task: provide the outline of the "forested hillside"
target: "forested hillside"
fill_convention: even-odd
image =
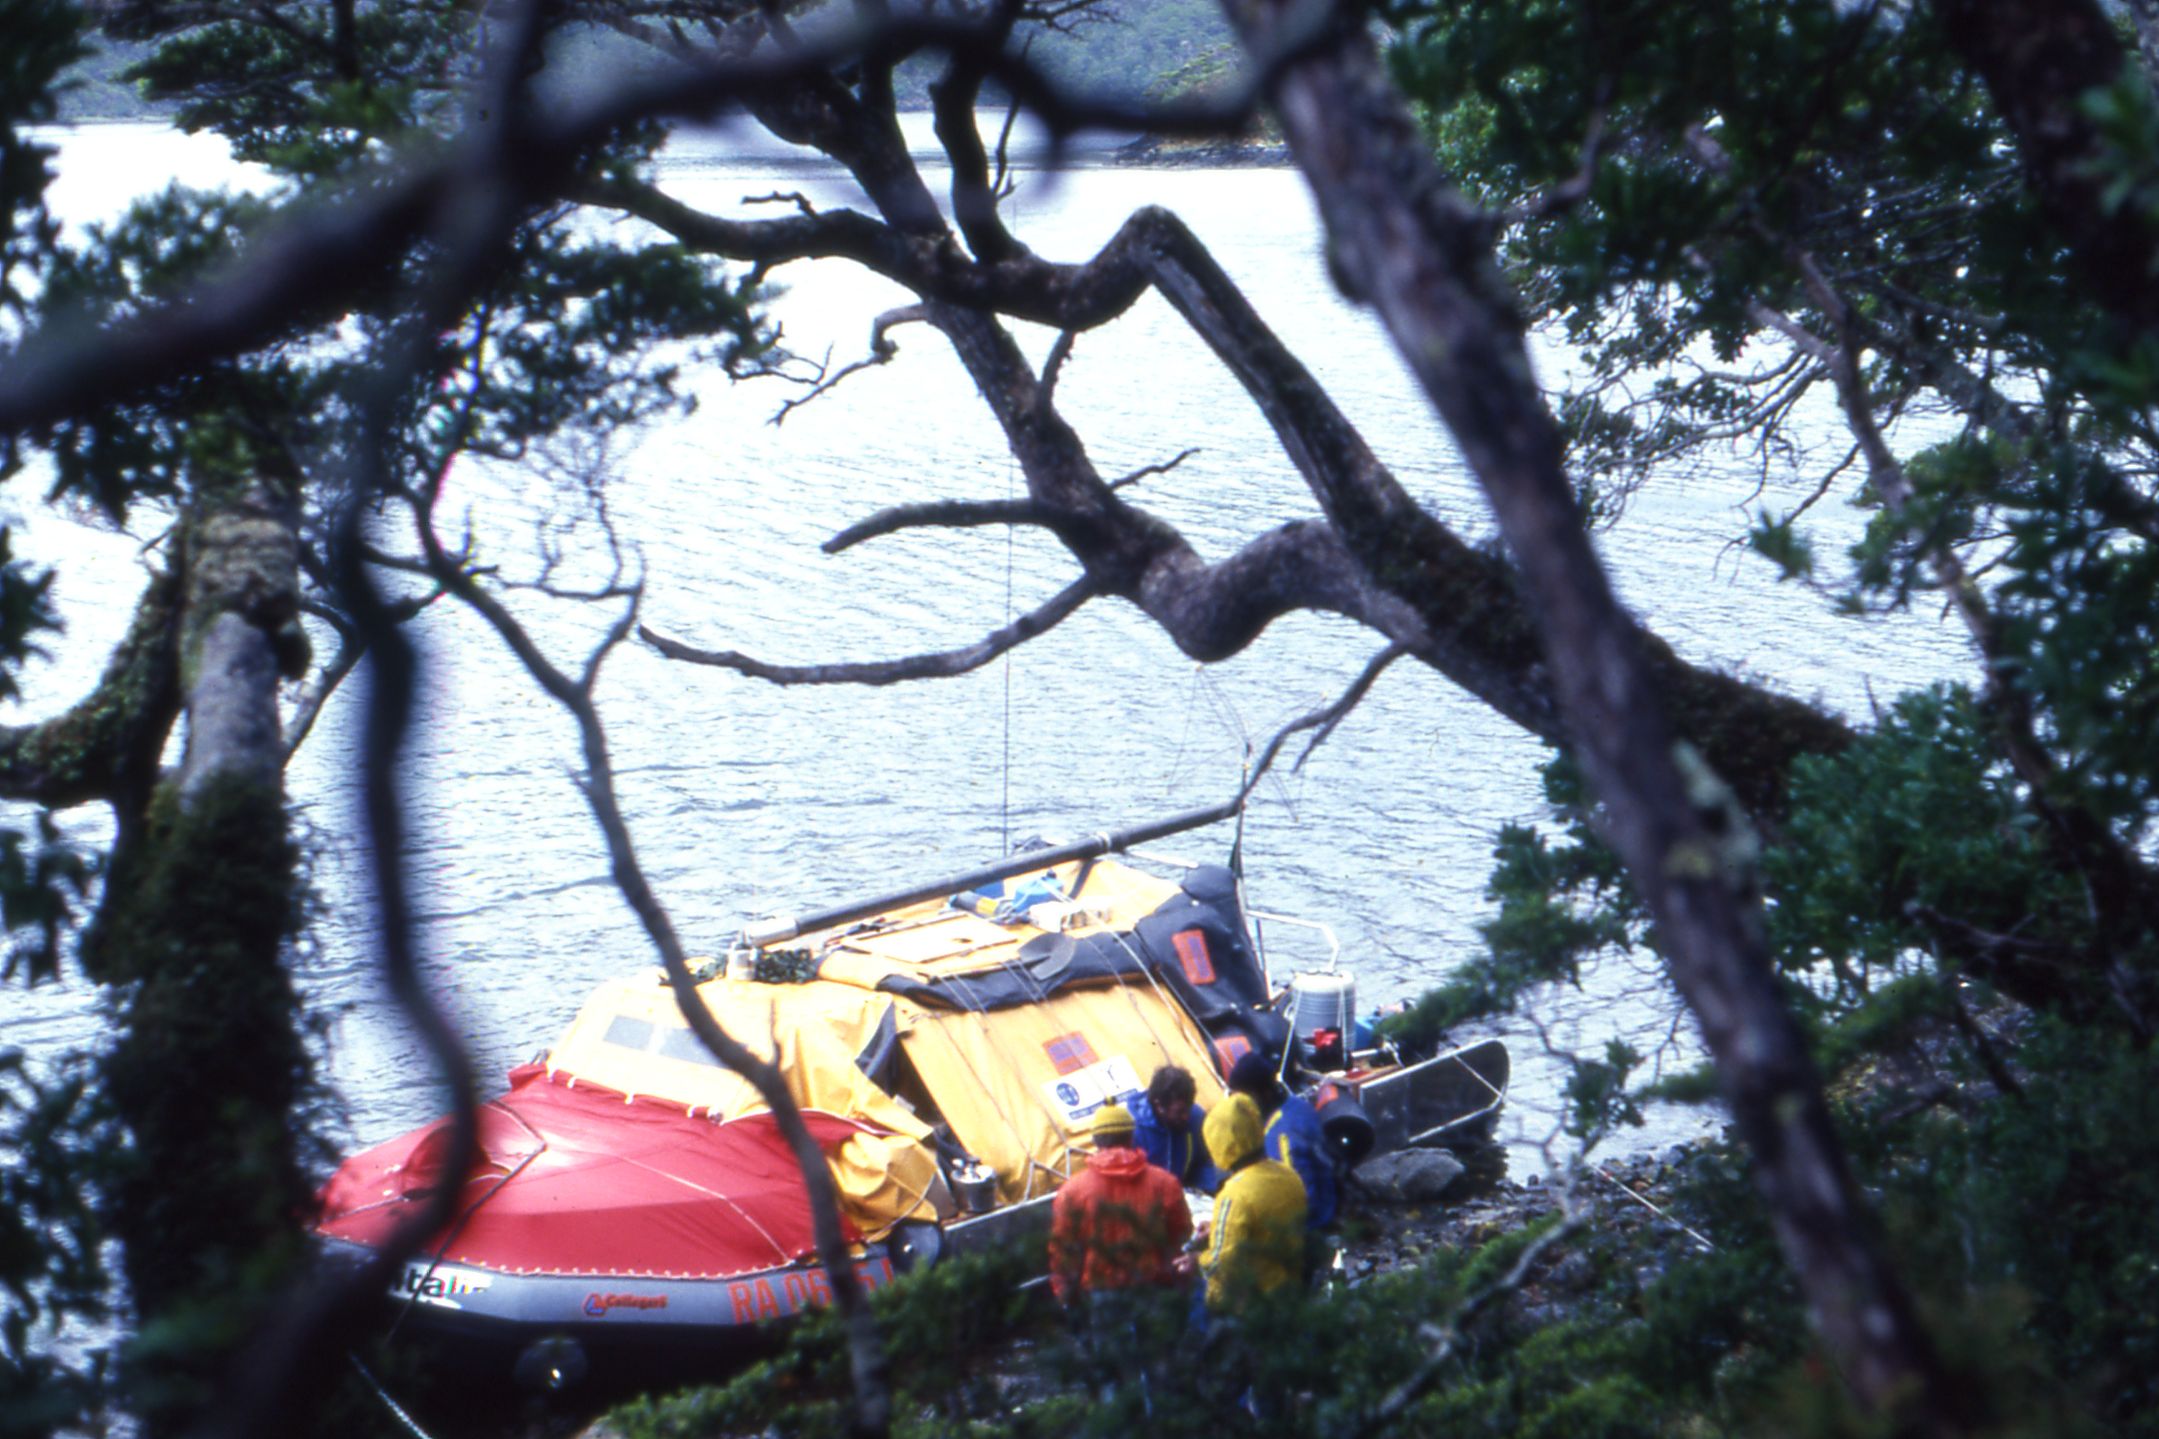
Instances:
[[[92,41],[89,53],[68,71],[58,96],[60,117],[66,120],[150,118],[164,113],[169,108],[145,99],[136,85],[122,77],[128,68],[154,51],[153,45],[114,39],[100,35]]]
[[[1229,68],[1236,53],[1234,36],[1214,0],[1112,0],[1096,9],[1082,11],[1034,38],[1031,52],[1049,74],[1076,91],[1132,104],[1181,86],[1196,67],[1203,74]],[[123,78],[125,70],[154,51],[155,45],[98,34],[91,37],[89,54],[68,70],[60,96],[60,116],[67,120],[140,118],[169,112],[169,105],[143,98],[139,86]],[[571,86],[598,82],[625,67],[635,69],[650,61],[648,48],[601,28],[586,28],[558,42],[575,57],[568,66],[581,75]],[[937,71],[933,62],[901,66],[895,81],[901,108],[921,111],[929,107],[927,88]]]

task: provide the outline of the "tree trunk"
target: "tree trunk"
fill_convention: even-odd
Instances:
[[[1606,831],[1655,916],[1675,983],[1699,1020],[1739,1132],[1756,1157],[1758,1184],[1826,1347],[1863,1404],[1912,1433],[1947,1434],[1967,1429],[1966,1397],[1952,1389],[1908,1298],[1881,1253],[1871,1217],[1859,1197],[1799,1031],[1776,997],[1751,883],[1753,841],[1727,791],[1692,749],[1675,746],[1636,628],[1609,588],[1562,469],[1560,437],[1533,378],[1519,318],[1491,257],[1491,223],[1447,185],[1362,30],[1345,21],[1274,74],[1269,96],[1322,211],[1335,271],[1358,299],[1375,307],[1478,478],[1523,575],[1574,749],[1603,807]],[[1279,55],[1290,7],[1279,0],[1224,0],[1250,52]]]
[[[107,1089],[128,1137],[108,1203],[136,1313],[136,1336],[125,1359],[146,1436],[178,1433],[200,1418],[241,1341],[300,1249],[297,1217],[307,1201],[296,1112],[308,1079],[308,1063],[283,954],[297,923],[296,880],[282,792],[276,685],[297,654],[295,539],[289,516],[264,490],[204,503],[183,532],[178,563],[184,598],[176,636],[189,728],[185,763],[151,800],[140,840],[117,855],[99,925],[99,974],[119,993],[120,1037],[106,1063]]]
[[[2112,175],[2101,125],[2084,107],[2123,77],[2126,54],[2110,17],[2095,0],[1935,0],[1932,9],[1952,45],[1982,78],[1993,101],[2015,135],[2030,187],[2076,256],[2087,288],[2137,335],[2159,325],[2159,229],[2155,229],[2146,196],[2110,197]],[[2140,28],[2148,24],[2148,7],[2136,8]]]

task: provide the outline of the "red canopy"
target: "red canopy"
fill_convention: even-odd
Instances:
[[[581,1085],[531,1064],[510,1072],[511,1091],[477,1110],[480,1158],[465,1182],[443,1259],[512,1273],[613,1274],[694,1278],[727,1276],[769,1269],[813,1254],[814,1240],[805,1185],[771,1115],[762,1113],[722,1125],[686,1116],[680,1107]],[[348,1159],[322,1189],[319,1233],[377,1247],[442,1180],[451,1126],[446,1118]],[[821,1112],[803,1115],[813,1137],[829,1152],[860,1126]],[[859,1236],[842,1215],[842,1227],[850,1241]]]

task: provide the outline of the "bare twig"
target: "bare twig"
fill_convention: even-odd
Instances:
[[[1109,482],[1108,488],[1113,491],[1128,487],[1147,477],[1169,473],[1190,457],[1202,451],[1197,447],[1188,447],[1168,461],[1149,464],[1129,472]]]
[[[838,553],[866,541],[912,528],[978,528],[998,525],[1025,524],[1052,526],[1056,518],[1043,506],[1029,500],[997,500],[967,501],[951,500],[890,507],[843,529],[820,546],[825,553]]]
[[[958,649],[884,661],[791,666],[770,664],[739,652],[697,649],[640,626],[639,636],[665,656],[677,660],[731,670],[780,685],[856,684],[878,686],[909,680],[948,677],[970,672],[1055,626],[1099,593],[1089,579],[1081,578],[1040,607],[995,630],[976,643]]]
[[[791,204],[804,216],[814,218],[820,213],[806,195],[798,191],[775,192],[759,196],[744,197],[743,204],[748,205],[779,204]]]
[[[770,422],[779,427],[793,411],[812,402],[861,370],[887,364],[897,353],[897,344],[889,338],[889,330],[903,324],[924,321],[928,317],[922,306],[916,305],[891,310],[877,316],[872,325],[869,356],[849,364],[828,377],[821,373],[804,396],[783,403]]]
[[[1293,771],[1300,771],[1313,754],[1356,707],[1387,667],[1407,653],[1406,647],[1391,643],[1375,656],[1346,691],[1324,715],[1322,722],[1293,766]]]
[[[1239,794],[1240,803],[1249,798],[1266,775],[1290,736],[1308,730],[1317,731],[1294,768],[1301,769],[1304,763],[1340,722],[1362,699],[1379,676],[1395,660],[1408,652],[1402,645],[1390,644],[1375,655],[1344,694],[1328,705],[1300,716],[1278,729],[1261,752]]]
[[[442,555],[436,578],[493,627],[543,690],[570,712],[579,729],[587,774],[582,788],[605,841],[615,882],[660,956],[684,1019],[718,1061],[748,1079],[768,1106],[800,1169],[809,1198],[818,1253],[847,1324],[855,1391],[855,1431],[863,1435],[882,1435],[889,1429],[890,1405],[884,1349],[867,1306],[866,1293],[841,1231],[837,1192],[826,1159],[806,1127],[797,1104],[778,1069],[724,1031],[698,993],[685,950],[665,908],[648,882],[616,798],[612,762],[594,694],[602,662],[636,625],[637,594],[588,657],[580,678],[573,680],[554,665],[502,604]]]

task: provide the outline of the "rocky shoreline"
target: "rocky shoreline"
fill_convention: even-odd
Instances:
[[[1583,1229],[1614,1237],[1657,1269],[1667,1254],[1711,1243],[1674,1211],[1680,1180],[1703,1151],[1694,1145],[1591,1160],[1568,1182],[1534,1174],[1519,1182],[1503,1174],[1503,1156],[1496,1150],[1450,1156],[1448,1151],[1425,1152],[1460,1166],[1457,1176],[1434,1191],[1396,1180],[1403,1165],[1375,1161],[1352,1178],[1341,1238],[1340,1281],[1352,1286],[1449,1250],[1464,1251],[1546,1220],[1571,1202]],[[1556,1246],[1531,1270],[1521,1296],[1529,1304],[1548,1300],[1569,1289],[1568,1244]],[[1426,1186],[1445,1171],[1425,1175]]]
[[[1154,169],[1180,168],[1203,169],[1286,167],[1292,163],[1286,144],[1274,139],[1182,139],[1147,135],[1107,152],[1103,163],[1120,167]]]

